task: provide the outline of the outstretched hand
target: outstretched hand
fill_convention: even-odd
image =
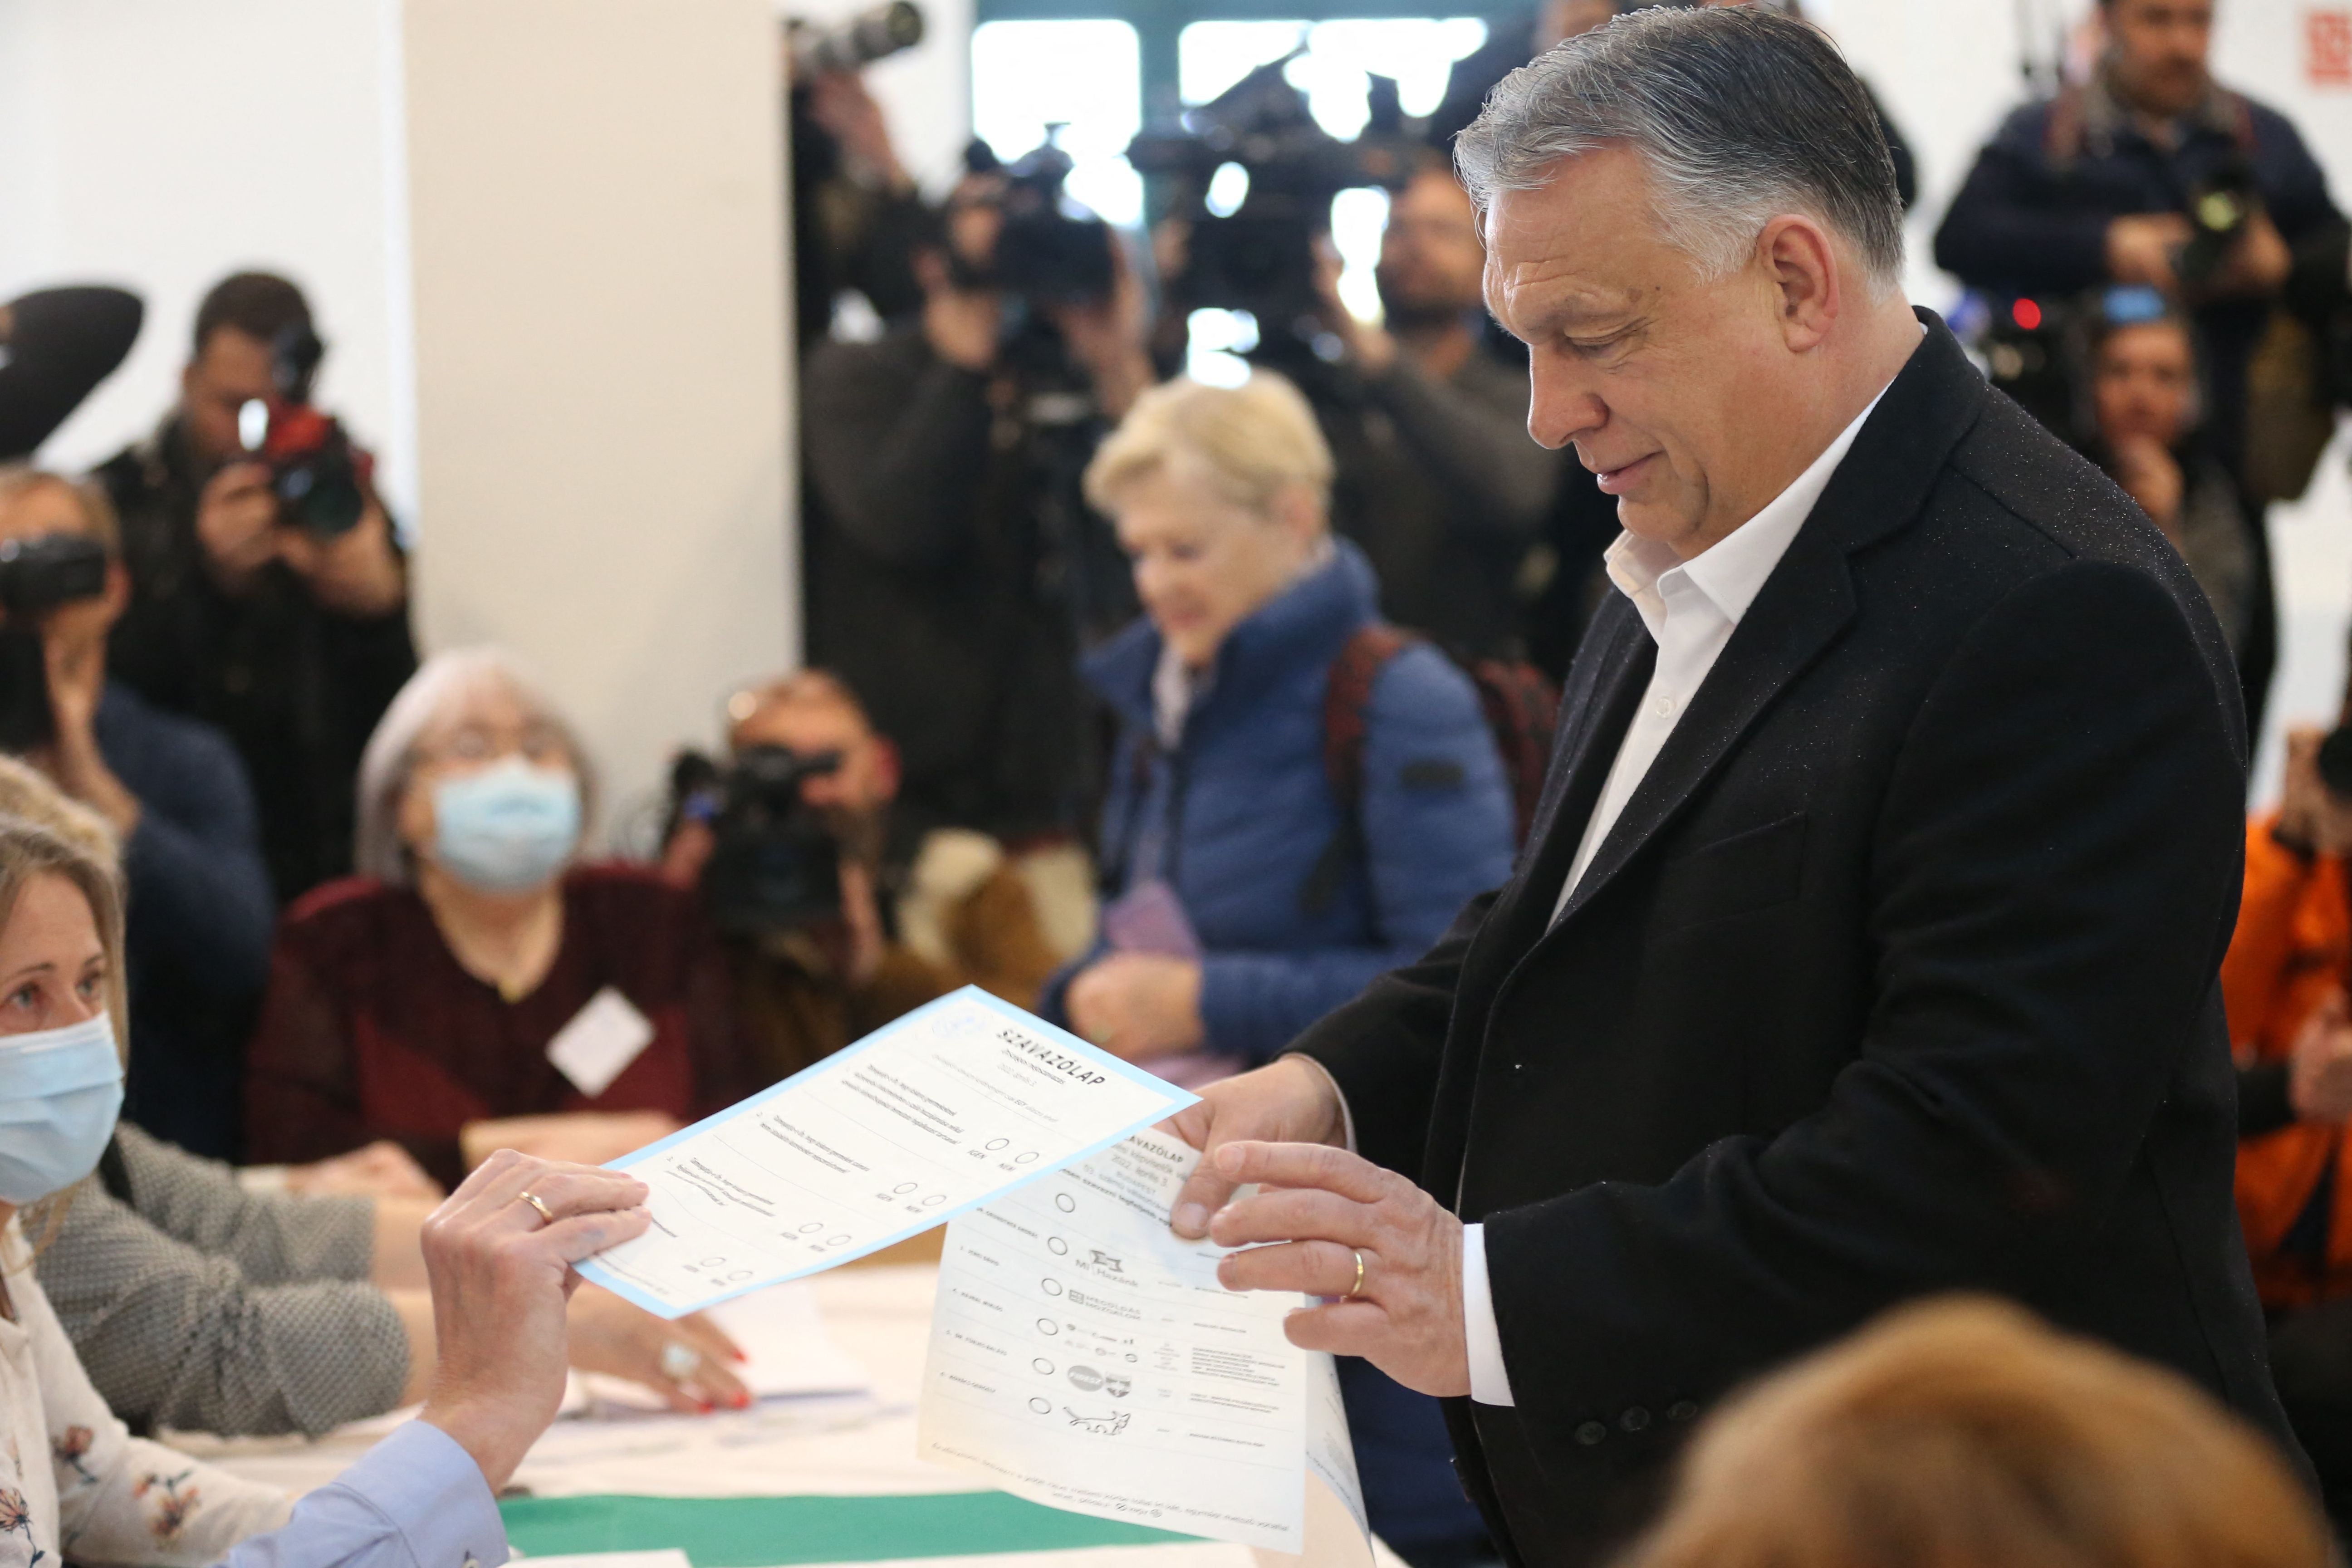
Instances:
[[[646,1186],[630,1175],[593,1167],[561,1163],[502,1150],[492,1154],[425,1223],[420,1241],[431,1284],[437,1361],[421,1418],[444,1429],[472,1455],[494,1492],[504,1485],[528,1449],[556,1415],[564,1386],[567,1358],[566,1301],[579,1279],[571,1266],[645,1231]],[[544,1217],[525,1194],[542,1203],[552,1218]]]
[[[1411,1181],[1341,1149],[1316,1144],[1235,1142],[1224,1143],[1205,1162],[1234,1186],[1255,1184],[1259,1191],[1226,1205],[1213,1215],[1209,1237],[1220,1246],[1244,1247],[1222,1260],[1218,1279],[1227,1289],[1296,1291],[1326,1299],[1288,1316],[1285,1332],[1302,1348],[1364,1357],[1403,1385],[1435,1396],[1467,1395],[1471,1383],[1462,1300],[1462,1225]]]

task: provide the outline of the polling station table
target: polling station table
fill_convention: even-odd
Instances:
[[[990,1568],[1253,1568],[1249,1549],[1047,1509],[916,1459],[915,1419],[938,1271],[934,1264],[880,1264],[832,1270],[812,1282],[824,1331],[871,1384],[864,1393],[766,1399],[750,1411],[687,1416],[600,1408],[559,1421],[530,1452],[501,1505],[514,1547],[527,1557],[681,1549],[693,1568],[779,1568],[805,1563],[884,1563],[982,1558]],[[330,1481],[388,1428],[371,1422],[321,1438],[223,1439],[174,1434],[175,1445],[240,1475],[299,1492]],[[1382,1547],[1382,1568],[1402,1567]]]

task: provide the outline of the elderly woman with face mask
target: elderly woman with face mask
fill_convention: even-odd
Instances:
[[[1238,389],[1177,380],[1147,393],[1097,454],[1086,478],[1089,500],[1114,519],[1147,616],[1088,660],[1087,677],[1122,721],[1100,850],[1108,902],[1097,947],[1048,987],[1045,1008],[1106,1048],[1182,1077],[1268,1061],[1300,1030],[1435,941],[1465,902],[1509,874],[1514,812],[1500,762],[1470,680],[1430,646],[1409,644],[1381,665],[1362,710],[1361,784],[1350,806],[1326,775],[1326,697],[1337,658],[1377,617],[1378,584],[1362,553],[1330,533],[1326,508],[1333,465],[1312,410],[1290,383],[1263,370]],[[1437,1405],[1350,1360],[1342,1380],[1375,1529],[1408,1560],[1424,1565],[1475,1560],[1491,1551],[1455,1483]]]
[[[723,963],[690,895],[636,868],[577,863],[593,785],[575,734],[508,658],[483,649],[443,654],[423,667],[388,709],[362,763],[356,858],[362,875],[317,889],[289,910],[248,1063],[247,1149],[255,1161],[311,1161],[386,1137],[399,1142],[436,1178],[450,1185],[496,1147],[592,1163],[616,1157],[751,1090],[730,1013]]]

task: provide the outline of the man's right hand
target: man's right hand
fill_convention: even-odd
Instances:
[[[2109,276],[2114,282],[2142,285],[2170,293],[2179,288],[2174,258],[2191,237],[2192,228],[2187,217],[2176,212],[2122,216],[2110,220],[2105,232],[2105,257]]]
[[[557,1414],[564,1386],[568,1347],[567,1300],[579,1279],[571,1266],[642,1233],[649,1222],[645,1184],[621,1173],[552,1163],[502,1150],[491,1157],[426,1221],[420,1239],[431,1284],[437,1361],[421,1417],[449,1434],[476,1460],[493,1492],[501,1489],[529,1448]],[[554,1218],[544,1218],[526,1193],[542,1203]]]
[[[1324,1068],[1303,1057],[1286,1057],[1261,1068],[1212,1084],[1202,1091],[1202,1100],[1170,1119],[1166,1125],[1204,1157],[1182,1188],[1171,1211],[1171,1226],[1178,1235],[1196,1239],[1207,1235],[1211,1218],[1231,1197],[1237,1184],[1218,1173],[1213,1156],[1225,1143],[1244,1141],[1320,1143],[1344,1148],[1347,1139],[1345,1109],[1337,1087]]]
[[[224,588],[239,592],[278,553],[275,531],[280,507],[269,486],[269,468],[257,462],[234,462],[220,469],[204,487],[199,499],[195,530],[214,575]]]

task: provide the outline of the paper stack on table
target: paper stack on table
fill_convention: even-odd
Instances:
[[[1149,1131],[951,1222],[941,1263],[919,1424],[919,1457],[982,1476],[1007,1490],[1052,1506],[1341,1564],[1369,1563],[1372,1552],[1332,1357],[1290,1344],[1282,1320],[1307,1300],[1297,1294],[1226,1292],[1214,1277],[1223,1248],[1175,1237],[1166,1216],[1198,1153],[1161,1133]]]
[[[674,1318],[756,1289],[832,1268],[929,1228],[952,1215],[1102,1148],[1192,1103],[1197,1098],[969,985],[920,1009],[763,1092],[611,1164],[647,1182],[653,1226],[647,1233],[581,1265],[583,1276],[664,1317]]]

